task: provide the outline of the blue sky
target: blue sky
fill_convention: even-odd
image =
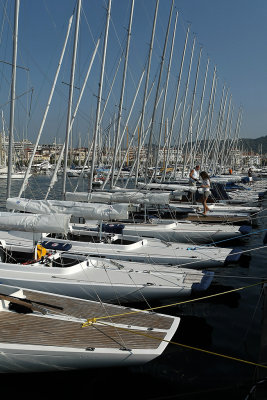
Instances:
[[[267,135],[266,62],[267,14],[267,2],[263,0],[175,0],[161,84],[161,88],[164,88],[175,14],[179,12],[166,107],[165,119],[171,120],[176,87],[187,27],[190,23],[190,31],[180,91],[181,111],[193,39],[195,35],[196,42],[191,71],[187,101],[190,105],[193,92],[199,49],[203,47],[193,115],[198,111],[207,60],[210,59],[203,111],[203,118],[207,108],[214,66],[218,70],[215,107],[218,110],[224,84],[232,98],[232,125],[234,129],[238,111],[242,106],[243,114],[240,136],[254,138]],[[16,103],[15,141],[27,138],[34,141],[41,123],[66,33],[68,21],[75,7],[76,0],[21,0],[20,5],[18,52],[18,65],[29,69],[18,68],[16,93],[19,99]],[[75,105],[97,39],[101,36],[101,42],[73,128],[73,144],[76,145],[80,136],[84,146],[91,140],[94,129],[103,40],[106,18],[105,6],[108,1],[98,0],[83,0],[75,81],[74,102]],[[122,126],[128,115],[141,73],[146,65],[156,0],[135,0],[128,68],[123,106]],[[50,143],[55,139],[62,143],[65,137],[69,80],[74,29],[73,25],[69,41],[55,92],[40,143]],[[131,0],[112,0],[110,24],[105,75],[102,98],[106,99],[120,57],[125,47]],[[146,109],[145,126],[149,122],[153,108],[162,52],[169,15],[171,0],[160,0],[158,13],[149,84],[155,79],[155,85]],[[0,0],[1,35],[0,60],[12,63],[12,52],[11,31],[13,23],[13,12],[14,0]],[[123,60],[119,68],[119,72],[103,118],[103,136],[107,137],[108,127],[116,117],[120,96],[123,65]],[[9,109],[11,70],[8,64],[0,63],[0,103],[6,124],[5,129],[7,133],[9,122]],[[129,124],[129,133],[134,132],[142,107],[145,79],[144,77]],[[155,118],[155,126],[159,126],[161,119],[161,102]],[[176,133],[179,128],[179,114],[176,120]],[[226,105],[226,110],[229,103],[229,96]],[[153,140],[157,141],[157,132]],[[214,123],[217,117],[215,112]]]

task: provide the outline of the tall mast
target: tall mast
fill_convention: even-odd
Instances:
[[[204,159],[207,148],[207,143],[206,143],[208,135],[209,124],[210,118],[211,120],[212,104],[213,98],[215,97],[214,92],[215,94],[216,82],[216,65],[214,68],[212,82],[209,100],[207,115],[206,123],[203,140],[202,151],[201,161],[200,165],[202,170],[204,166]]]
[[[196,131],[196,136],[194,148],[192,158],[192,165],[196,164],[195,163],[195,160],[197,153],[199,145],[199,141],[200,123],[202,115],[202,111],[204,98],[206,86],[208,71],[209,67],[209,63],[210,61],[208,57],[206,68],[203,86],[202,91],[200,104],[198,118],[197,126]]]
[[[120,146],[122,142],[123,137],[126,129],[126,127],[128,127],[129,120],[131,116],[135,103],[141,84],[142,81],[144,76],[145,71],[144,69],[139,80],[138,86],[133,100],[130,109],[128,116],[125,123],[125,127],[123,131],[118,145]],[[131,147],[135,132],[133,134],[130,142],[128,142],[127,149],[124,156],[123,161],[122,159],[121,164],[115,180],[114,179],[114,184],[115,186],[119,177],[125,161],[129,152],[129,148]],[[104,189],[109,179],[111,172],[111,170],[110,169],[108,173],[106,176],[104,184],[102,185],[102,189]]]
[[[62,63],[62,62],[65,52],[72,23],[73,18],[73,14],[69,20],[69,22],[67,32],[65,39],[64,45],[62,50],[56,73],[52,87],[50,93],[46,108],[41,125],[39,130],[34,148],[28,165],[25,174],[24,180],[20,189],[18,196],[19,197],[21,196],[27,184],[31,169],[32,164],[37,150],[41,135],[42,134],[46,119],[51,103],[56,84]]]
[[[162,109],[160,125],[160,128],[158,142],[157,154],[156,155],[155,170],[154,177],[155,175],[158,167],[159,161],[159,153],[160,151],[162,134],[163,126],[165,112],[166,102],[168,90],[169,77],[171,68],[173,52],[174,45],[176,33],[176,29],[178,17],[178,12],[176,12],[176,14],[173,32],[171,48],[170,53],[168,66],[167,73],[165,90]],[[163,150],[165,155],[165,150],[166,140],[164,140]],[[151,178],[152,179],[153,175]]]
[[[69,132],[70,132],[78,111],[79,106],[82,99],[83,95],[89,76],[97,51],[100,41],[100,39],[98,39],[89,65],[85,79],[78,98],[76,106],[73,113],[69,128]],[[53,187],[55,183],[57,180],[57,175],[59,167],[60,167],[63,156],[65,149],[65,144],[63,144],[59,155],[58,160],[56,165],[51,179],[50,182],[45,198],[46,200],[48,196],[50,191]],[[85,166],[88,160],[87,158],[83,166]],[[88,149],[89,147],[89,142],[88,144]]]
[[[121,117],[122,111],[123,101],[124,97],[125,83],[127,71],[128,59],[130,42],[131,34],[131,29],[133,16],[134,4],[134,0],[132,0],[132,3],[130,15],[128,28],[128,32],[126,50],[124,67],[122,84],[120,100],[118,113],[117,126],[115,138],[114,154],[112,166],[111,182],[110,185],[112,189],[114,185],[114,177],[118,148],[118,143],[120,132]]]
[[[167,28],[165,38],[164,46],[161,59],[161,63],[159,75],[158,82],[156,90],[156,94],[154,104],[150,129],[149,142],[148,141],[147,152],[146,162],[145,175],[145,182],[147,182],[148,168],[149,165],[152,160],[153,156],[151,155],[152,151],[152,138],[154,131],[154,126],[155,114],[159,93],[159,89],[160,87],[162,74],[165,58],[166,49],[167,45],[170,26],[172,15],[173,10],[174,0],[172,0],[171,8],[170,10]]]
[[[166,164],[167,166],[169,162],[170,148],[172,139],[174,124],[176,119],[176,115],[178,99],[179,95],[181,80],[182,75],[185,56],[187,45],[189,33],[189,26],[188,26],[185,40],[183,52],[182,57],[179,74],[177,82],[176,94],[174,104],[172,116],[171,123],[169,131],[167,149],[166,160]],[[161,181],[164,181],[166,176],[166,167],[163,171]]]
[[[189,120],[188,131],[188,135],[186,139],[186,143],[185,158],[184,166],[185,168],[188,162],[190,166],[190,158],[192,162],[193,150],[193,118],[194,106],[197,88],[200,64],[202,52],[202,47],[201,47],[199,52],[199,56],[198,61],[196,73],[192,99],[191,108]],[[189,155],[190,155],[188,158],[188,146],[189,148],[188,142],[190,140],[190,144]]]
[[[175,165],[174,173],[176,172],[178,159],[179,149],[182,148],[181,142],[182,142],[183,129],[185,114],[185,110],[187,98],[188,91],[192,64],[195,46],[195,44],[196,38],[194,37],[193,41],[193,45],[192,47],[190,61],[188,70],[188,74],[186,84],[184,99],[183,103],[183,107],[181,117],[179,133],[178,144],[177,151],[177,155]],[[183,171],[183,177],[184,175],[184,170],[185,166],[184,164]]]
[[[65,143],[64,160],[63,178],[62,195],[63,199],[65,199],[66,187],[67,164],[68,160],[69,139],[70,133],[70,127],[72,112],[73,91],[74,87],[74,82],[76,62],[77,48],[78,39],[79,31],[80,16],[81,6],[81,0],[77,0],[77,4],[76,21],[74,41],[72,61],[71,74],[69,90],[68,112],[67,116],[66,135]]]
[[[103,82],[105,67],[106,54],[108,35],[110,18],[111,6],[111,0],[109,0],[109,2],[107,12],[107,16],[105,32],[104,44],[103,48],[102,63],[100,79],[98,95],[97,102],[97,106],[96,117],[94,134],[93,141],[92,157],[91,164],[91,169],[89,179],[89,184],[88,189],[90,193],[92,190],[93,177],[95,162],[96,154],[96,147],[99,130],[99,124],[100,110],[102,94]]]
[[[11,197],[10,196],[11,186],[12,170],[13,156],[12,152],[13,148],[13,142],[14,120],[15,103],[16,75],[17,53],[18,31],[18,24],[19,12],[20,0],[16,0],[15,4],[14,17],[14,22],[13,45],[13,49],[12,72],[11,94],[10,111],[10,116],[9,137],[8,160],[8,164],[7,187],[7,198]]]
[[[140,130],[140,139],[138,145],[137,155],[136,162],[135,185],[135,187],[137,186],[139,170],[140,157],[142,142],[142,138],[144,135],[144,118],[146,102],[148,86],[150,72],[152,53],[154,40],[156,24],[159,1],[160,0],[157,0],[155,10],[153,24],[152,32],[151,36],[149,52],[148,64],[147,71],[145,87],[143,99],[143,106],[141,115]]]

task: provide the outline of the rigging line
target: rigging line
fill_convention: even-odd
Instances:
[[[165,305],[163,305],[142,310],[130,311],[126,313],[114,315],[111,316],[112,318],[117,317],[134,314],[136,314],[143,311],[154,311],[160,309],[166,308],[189,303],[215,297],[226,294],[239,291],[267,283],[267,279],[266,281],[259,282],[249,285],[233,289],[227,291],[209,295],[198,298],[191,299]],[[99,317],[95,318],[89,319],[81,327],[85,327],[90,325],[100,319],[101,320],[107,318],[105,317]]]
[[[265,229],[259,230],[258,230],[255,232],[251,232],[246,234],[242,234],[233,238],[224,239],[219,241],[215,241],[209,244],[203,245],[204,246],[209,246],[215,244],[221,243],[226,241],[233,240],[245,237],[246,236],[253,235],[257,234],[261,232],[267,231],[266,227]],[[197,246],[200,247],[202,247],[202,245]]]
[[[17,96],[17,97],[14,98],[14,100],[16,100],[28,93],[31,92],[33,92],[34,88],[33,87],[27,91],[22,93],[22,94]],[[0,108],[1,108],[10,103],[11,101],[11,100],[7,102],[1,105],[0,104]]]
[[[135,333],[138,335],[151,338],[159,341],[164,342],[189,349],[199,351],[208,354],[228,359],[255,366],[267,369],[267,365],[265,365],[246,360],[231,356],[215,352],[208,350],[203,349],[173,341],[155,337],[151,335],[149,335],[145,333],[134,331],[128,328],[118,327],[118,329],[122,329],[122,330],[130,332]],[[109,325],[102,322],[99,322],[104,325]]]
[[[256,279],[260,280],[258,279],[266,280],[267,278],[267,277],[251,276],[243,276],[227,275],[219,275],[213,274],[214,278],[229,278],[233,279],[231,278],[238,279]]]
[[[99,332],[108,338],[116,343],[120,346],[124,348],[126,348],[126,343],[125,343],[123,338],[121,336],[119,332],[116,332],[120,337],[122,341],[122,343],[121,343],[112,336],[109,335],[102,330],[100,329],[94,324],[93,327]],[[107,324],[102,324],[105,326],[109,326],[109,327],[113,325]],[[113,326],[115,331],[117,331],[117,327]]]
[[[142,297],[144,302],[147,304],[148,308],[152,307],[149,305],[148,301],[143,294],[143,290],[144,286],[141,287],[143,288],[138,287],[136,283],[133,279],[129,273],[128,272],[128,276],[133,283],[136,287],[136,291],[131,294],[139,292],[137,293]]]
[[[253,312],[252,316],[248,325],[245,333],[242,340],[240,340],[240,348],[244,343],[244,347],[247,353],[248,353],[248,350],[246,342],[245,342],[247,338],[248,334],[252,327],[252,324],[254,320],[256,313],[259,307],[263,297],[264,297],[264,289],[262,286],[261,292],[259,296]]]
[[[108,266],[107,268],[105,263],[104,261],[101,265],[101,266],[104,270],[106,273],[108,279],[111,286],[113,287],[115,286],[112,281],[109,275]],[[117,292],[117,291],[115,287],[114,290],[116,298],[116,302],[120,305],[121,305],[120,297]]]

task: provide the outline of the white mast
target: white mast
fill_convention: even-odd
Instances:
[[[159,1],[160,0],[157,0],[155,10],[153,24],[152,32],[151,36],[149,52],[148,64],[147,71],[145,87],[143,99],[143,106],[141,115],[140,130],[140,139],[138,145],[137,155],[136,162],[135,185],[135,187],[137,186],[139,170],[140,157],[142,142],[142,138],[144,135],[144,119],[145,111],[147,96],[148,85],[150,72],[152,53],[154,40],[156,24]]]
[[[65,149],[64,160],[63,177],[62,196],[65,200],[66,186],[66,180],[67,168],[68,156],[69,142],[70,130],[70,126],[72,114],[72,106],[73,96],[74,82],[76,62],[77,48],[78,39],[79,31],[80,16],[81,6],[81,0],[77,0],[77,6],[76,21],[74,41],[72,61],[71,74],[69,90],[69,97],[68,108],[67,121],[66,130]]]
[[[156,91],[155,99],[154,104],[150,129],[149,142],[148,141],[147,152],[146,162],[145,173],[145,182],[147,182],[148,171],[148,167],[153,158],[152,151],[152,139],[154,128],[155,112],[156,110],[159,93],[160,86],[164,63],[165,61],[165,56],[168,39],[169,32],[172,15],[173,10],[174,0],[172,0],[171,8],[170,10],[167,28],[166,32],[164,45],[162,54],[161,61],[159,76]]]
[[[130,15],[128,28],[128,32],[126,50],[124,67],[122,85],[120,99],[118,114],[117,123],[117,127],[115,135],[115,139],[114,152],[112,167],[111,181],[110,185],[112,189],[114,185],[114,177],[115,169],[117,158],[118,147],[118,143],[120,132],[121,117],[122,111],[123,101],[124,97],[125,83],[127,71],[128,59],[130,42],[131,34],[131,29],[133,16],[134,4],[134,0],[132,0],[132,3]]]
[[[92,191],[93,176],[94,172],[95,160],[96,154],[95,156],[96,150],[97,141],[99,130],[99,121],[100,111],[102,92],[103,82],[105,67],[106,52],[107,46],[108,35],[110,18],[111,4],[111,0],[109,0],[109,2],[107,12],[107,16],[105,32],[104,44],[103,48],[102,63],[100,79],[98,95],[97,102],[97,108],[96,115],[95,128],[93,140],[93,150],[91,164],[91,169],[89,179],[89,184],[88,188],[89,192]]]
[[[197,88],[199,72],[201,58],[202,52],[202,47],[201,47],[199,52],[199,56],[198,60],[196,73],[194,86],[190,113],[188,129],[188,134],[186,140],[186,148],[185,152],[184,169],[187,165],[187,163],[188,163],[190,167],[190,158],[192,162],[193,150],[193,118],[194,106]],[[190,141],[189,158],[188,155],[188,147],[189,147],[188,143],[189,139]]]
[[[145,71],[144,69],[139,80],[138,86],[128,115],[123,132],[120,139],[119,146],[121,145],[123,136],[124,134],[133,110],[138,93],[144,76]],[[134,134],[133,134],[129,144],[128,143],[128,148],[126,151],[116,178],[114,184],[115,186],[116,184],[118,179],[125,161],[127,157],[127,155],[132,144],[133,139],[135,135],[135,131]],[[103,190],[106,185],[110,176],[111,171],[110,169],[106,177],[104,184],[103,183],[102,188]]]
[[[202,151],[201,164],[200,162],[201,169],[203,168],[204,164],[204,159],[207,147],[207,145],[206,141],[208,136],[209,124],[212,107],[212,103],[214,96],[215,98],[216,82],[216,67],[215,65],[214,69],[212,82],[209,100],[208,109],[207,114],[206,123],[203,140],[202,145]]]
[[[200,104],[198,118],[197,126],[196,131],[196,136],[195,143],[193,151],[192,161],[192,165],[195,165],[195,160],[197,153],[199,145],[199,139],[200,127],[200,123],[202,115],[202,111],[204,98],[206,86],[208,71],[209,67],[209,63],[210,61],[208,57],[206,68],[203,86],[202,91]]]
[[[65,53],[66,46],[67,44],[71,26],[72,24],[73,16],[73,14],[69,20],[69,22],[67,32],[63,48],[56,73],[52,87],[47,104],[46,108],[41,125],[39,130],[34,148],[28,165],[25,174],[24,180],[21,187],[18,196],[20,198],[27,184],[35,154],[40,140],[41,134],[42,134],[46,119],[51,103],[55,88],[58,77],[62,63],[63,58]]]
[[[171,48],[170,53],[168,66],[167,73],[165,90],[162,109],[159,135],[157,152],[156,156],[155,169],[154,177],[155,175],[158,167],[159,161],[159,155],[161,144],[162,132],[164,119],[166,103],[167,96],[168,90],[168,86],[170,73],[172,61],[173,51],[176,33],[176,29],[178,17],[178,12],[176,12],[176,16],[174,26],[172,40]],[[164,141],[163,150],[164,152],[166,143]],[[153,177],[152,175],[151,179],[151,181]]]
[[[16,75],[17,53],[18,31],[19,8],[20,4],[20,0],[16,0],[15,4],[14,15],[14,22],[13,45],[13,50],[12,73],[11,93],[10,112],[10,117],[9,136],[8,159],[8,164],[7,187],[7,198],[11,197],[10,196],[13,160],[12,159],[13,141],[14,121],[15,101]]]
[[[185,56],[186,51],[189,32],[189,26],[188,26],[185,40],[182,58],[180,68],[179,74],[177,82],[176,94],[174,104],[171,122],[168,138],[167,150],[166,159],[166,164],[167,166],[169,162],[170,150],[171,142],[172,138],[174,125],[176,118],[177,104],[178,100],[181,81]],[[166,167],[163,171],[161,181],[164,181],[166,176]]]
[[[178,160],[178,156],[180,148],[182,148],[182,139],[183,129],[185,114],[185,110],[187,98],[188,91],[192,64],[195,46],[195,44],[196,38],[194,37],[193,41],[193,45],[192,47],[190,61],[188,70],[188,74],[186,84],[184,99],[183,103],[183,107],[181,116],[179,134],[178,138],[177,155],[174,169],[174,173],[176,172]],[[183,168],[183,177],[184,175],[184,171],[185,165]]]
[[[74,111],[73,113],[71,122],[69,128],[69,132],[70,132],[76,116],[86,85],[92,67],[97,51],[100,41],[100,39],[98,39],[92,56],[90,62],[84,82]],[[61,164],[61,162],[65,148],[65,143],[64,143],[61,150],[59,157],[50,182],[45,199],[47,199],[49,193],[57,179],[57,176],[58,170]],[[84,167],[86,165],[87,161],[84,163]]]

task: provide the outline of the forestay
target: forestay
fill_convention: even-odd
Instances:
[[[26,214],[22,213],[0,212],[0,230],[8,230],[40,233],[44,232],[57,233],[67,233],[69,228],[70,216],[63,214]]]
[[[120,203],[143,204],[169,204],[170,200],[170,193],[151,193],[129,192],[112,192],[114,193],[106,192],[96,192],[92,193],[82,192],[77,192],[73,193],[68,191],[66,194],[66,199],[70,201],[78,201],[92,203],[90,202],[107,203]]]
[[[6,208],[9,209],[33,213],[46,214],[65,214],[77,217],[82,217],[88,219],[99,220],[124,219],[128,219],[128,204],[118,204],[114,205],[91,203],[87,203],[58,200],[35,200],[23,198],[8,198],[6,202]]]

